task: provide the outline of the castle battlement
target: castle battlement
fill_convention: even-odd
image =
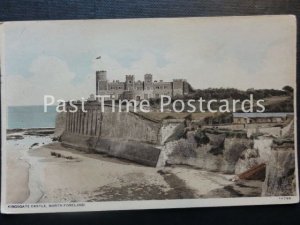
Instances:
[[[111,99],[134,99],[138,100],[154,98],[160,98],[161,95],[166,95],[171,97],[182,96],[188,94],[189,90],[189,85],[185,79],[174,79],[170,82],[161,80],[153,80],[153,75],[148,73],[144,75],[144,81],[139,80],[135,81],[135,76],[131,74],[125,75],[125,81],[113,80],[111,83],[107,78],[107,71],[96,71],[96,95],[109,95]]]

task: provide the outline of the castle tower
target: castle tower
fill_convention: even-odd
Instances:
[[[152,74],[145,74],[144,77],[144,90],[149,90],[153,89],[153,83]]]
[[[133,91],[134,89],[135,78],[134,75],[126,75],[125,85],[125,89],[129,91]]]
[[[173,79],[173,96],[182,96],[184,93],[184,80],[182,79]]]
[[[189,94],[191,87],[189,83],[185,80],[184,79],[183,88],[183,94],[185,95]]]
[[[96,71],[96,95],[99,95],[100,93],[100,91],[104,91],[108,89],[107,72],[102,70],[103,71]]]
[[[144,77],[145,84],[152,84],[152,74],[145,74]]]

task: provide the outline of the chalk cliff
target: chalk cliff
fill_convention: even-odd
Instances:
[[[235,173],[235,167],[240,155],[245,149],[250,148],[252,141],[248,139],[244,138],[240,138],[228,137],[224,134],[218,134],[204,133],[208,139],[206,144],[199,144],[195,138],[195,131],[188,131],[186,139],[181,139],[167,143],[166,143],[165,147],[167,152],[170,152],[169,156],[166,162],[168,164],[181,164],[190,165],[199,168],[211,171],[216,171],[231,174]]]
[[[272,150],[271,156],[269,161],[267,164],[265,182],[264,180],[262,191],[262,196],[291,196],[296,194],[295,173],[295,153],[294,149],[289,149],[277,148],[276,150]]]
[[[97,102],[92,102],[86,105],[87,112],[79,111],[75,113],[70,112],[59,114],[57,118],[55,135],[60,136],[62,144],[88,152],[97,152],[124,159],[152,167],[161,167],[169,165],[186,165],[205,170],[229,174],[236,174],[238,179],[258,179],[264,181],[262,195],[266,196],[295,195],[295,153],[293,139],[292,124],[288,125],[283,140],[271,134],[265,134],[249,137],[246,130],[226,129],[199,126],[195,127],[186,119],[166,119],[162,121],[154,120],[133,112],[112,112],[109,106],[102,113]]]

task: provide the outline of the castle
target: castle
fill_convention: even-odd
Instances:
[[[171,82],[165,82],[162,80],[159,81],[153,80],[152,74],[144,74],[144,81],[135,81],[135,75],[126,75],[125,82],[120,82],[119,80],[115,80],[111,82],[107,80],[107,72],[102,70],[103,71],[96,71],[96,95],[109,95],[111,99],[116,99],[114,100],[123,99],[131,99],[140,100],[154,98],[160,98],[161,95],[166,95],[172,97],[183,96],[189,93],[190,86],[185,79],[175,79]]]

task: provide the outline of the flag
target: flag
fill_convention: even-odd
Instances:
[[[95,59],[101,59],[101,56],[99,56]]]

